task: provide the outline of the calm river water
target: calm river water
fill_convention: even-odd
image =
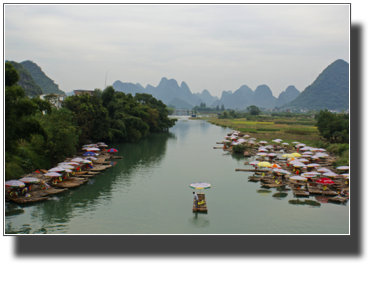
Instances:
[[[189,120],[185,117],[179,120],[169,133],[152,134],[139,142],[123,144],[110,144],[111,147],[117,148],[122,159],[117,159],[115,165],[91,179],[88,183],[57,195],[46,201],[27,205],[6,204],[7,215],[5,219],[5,233],[48,234],[349,234],[349,203],[345,205],[322,203],[320,207],[313,207],[306,205],[294,205],[287,202],[294,197],[290,190],[283,196],[274,188],[269,189],[270,192],[260,191],[260,184],[247,181],[248,172],[235,172],[235,168],[251,168],[243,163],[251,159],[238,155],[232,155],[220,150],[213,149],[218,141],[222,141],[230,129],[212,125],[202,120]],[[208,182],[212,184],[212,188],[204,190],[206,195],[208,210],[207,214],[197,214],[192,212],[193,200],[192,190],[188,185],[193,182]]]

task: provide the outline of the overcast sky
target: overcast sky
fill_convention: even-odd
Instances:
[[[267,84],[276,97],[290,85],[294,85],[300,92],[310,85],[323,70],[335,60],[342,59],[349,62],[349,43],[350,9],[349,5],[5,5],[5,59],[19,62],[30,60],[40,66],[45,73],[58,84],[60,89],[67,92],[77,89],[92,90],[96,88],[104,89],[107,73],[107,85],[112,85],[116,81],[139,83],[145,87],[149,84],[157,87],[162,77],[173,78],[180,84],[185,81],[193,94],[207,89],[213,96],[221,96],[222,91],[234,91],[246,84],[254,91],[258,85]]]

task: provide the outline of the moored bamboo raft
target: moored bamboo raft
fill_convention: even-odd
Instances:
[[[89,170],[92,171],[102,171],[110,167],[113,167],[110,165],[96,165],[91,169]]]
[[[213,149],[223,149],[223,147],[213,147]]]
[[[91,175],[96,175],[100,173],[100,172],[89,171],[88,174]]]
[[[68,189],[57,189],[52,188],[48,189],[45,189],[28,192],[28,193],[31,197],[18,196],[20,197],[11,197],[7,195],[6,194],[6,198],[14,202],[19,203],[21,204],[26,203],[36,202],[50,199],[47,196],[63,192],[67,190]]]
[[[335,196],[337,197],[328,198],[328,201],[336,202],[340,202],[341,203],[345,202],[349,200],[349,197]]]
[[[279,187],[286,186],[286,184],[282,183],[276,184],[278,183],[263,183],[260,185],[267,187],[273,188],[275,187]]]
[[[70,178],[62,182],[60,182],[53,185],[55,186],[63,188],[72,188],[77,187],[88,181],[88,179],[86,178]]]
[[[263,178],[264,177],[258,176],[253,175],[255,176],[250,176],[247,178],[251,181],[261,181]]]
[[[207,213],[207,205],[205,197],[205,194],[203,193],[197,193],[197,194],[199,198],[199,203],[201,202],[203,201],[203,204],[199,205],[201,204],[198,205],[198,208],[196,208],[195,204],[195,200],[193,203],[193,207],[192,211],[195,212],[203,212]]]
[[[75,172],[75,175],[72,175],[70,176],[83,175],[88,173],[88,171],[77,171],[79,172]]]

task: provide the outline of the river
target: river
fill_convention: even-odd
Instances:
[[[277,194],[275,187],[266,192],[256,183],[248,182],[248,172],[235,172],[235,168],[251,168],[243,163],[251,159],[235,154],[230,154],[219,149],[213,149],[218,141],[222,141],[230,129],[212,125],[203,120],[189,120],[183,116],[169,132],[152,134],[138,142],[109,144],[110,146],[118,149],[118,155],[124,159],[116,159],[115,165],[97,175],[81,186],[54,196],[49,200],[25,205],[6,203],[5,234],[349,234],[349,203],[343,205],[339,204],[323,203],[318,207],[289,204],[289,200],[294,198],[291,190],[284,194]],[[205,191],[208,209],[208,214],[192,213],[193,200],[192,189],[188,185],[193,182],[209,182],[213,186]]]

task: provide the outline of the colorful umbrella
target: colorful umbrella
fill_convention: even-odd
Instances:
[[[294,152],[296,153],[292,153],[292,155],[295,157],[299,157],[297,158],[301,157],[301,154]]]
[[[21,181],[17,180],[10,180],[5,182],[5,187],[10,187],[14,188],[16,187],[20,188],[25,186],[25,183]]]
[[[257,166],[262,167],[271,167],[272,165],[268,162],[261,162],[257,164]]]
[[[336,183],[332,180],[328,178],[321,178],[317,180],[316,179],[316,183],[329,185],[334,184]]]
[[[110,153],[114,153],[118,152],[118,150],[114,148],[112,148],[108,150],[106,151]]]
[[[281,166],[277,165],[279,164],[273,163],[271,166],[271,168],[274,168],[281,169]]]
[[[251,165],[256,166],[259,162],[260,161],[253,161],[248,163]]]
[[[37,183],[41,180],[40,179],[32,177],[24,177],[18,180],[25,183],[27,183],[32,184]]]
[[[289,178],[291,179],[301,181],[307,181],[307,178],[300,176],[293,176]]]
[[[85,156],[94,156],[97,154],[91,151],[87,151],[89,152],[86,152],[82,155]]]
[[[85,148],[85,150],[90,151],[100,151],[100,149],[98,148],[93,147],[91,148]]]
[[[192,183],[188,186],[190,186],[190,188],[199,189],[209,189],[211,186],[211,184],[204,182],[194,182],[196,183]]]

